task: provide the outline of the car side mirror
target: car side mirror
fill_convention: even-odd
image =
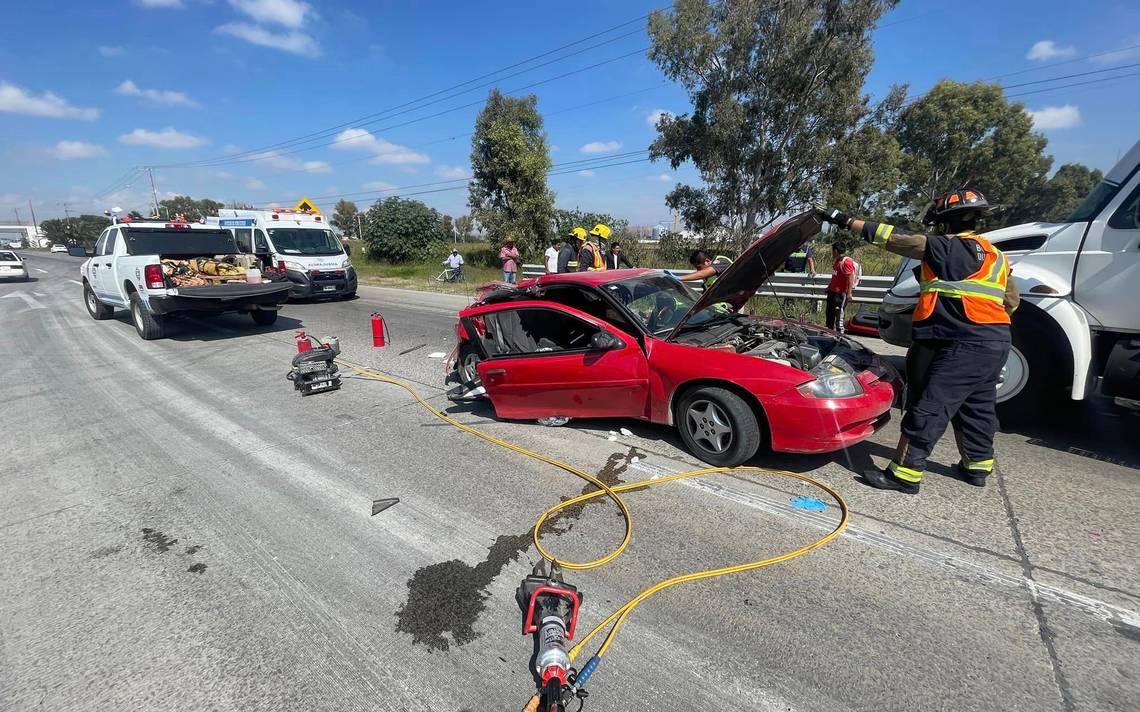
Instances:
[[[622,348],[624,344],[620,339],[607,331],[599,331],[592,336],[590,343],[590,351],[608,351]]]
[[[350,244],[346,243],[342,243],[346,255],[351,256],[352,252],[352,248]]]

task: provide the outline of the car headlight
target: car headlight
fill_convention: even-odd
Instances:
[[[849,398],[862,395],[863,391],[861,384],[851,375],[843,373],[835,373],[831,374],[820,375],[814,380],[803,384],[797,387],[797,392],[806,397],[825,399],[838,398]]]
[[[299,263],[287,260],[282,262],[288,270],[300,271],[303,272],[307,270]]]
[[[340,265],[341,269],[348,269],[348,268],[352,267],[352,265],[351,260],[346,258]]]

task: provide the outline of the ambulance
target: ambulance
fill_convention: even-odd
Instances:
[[[329,298],[352,299],[357,294],[358,279],[345,246],[318,211],[299,209],[237,210],[219,210],[219,215],[205,217],[205,224],[231,230],[241,252],[257,257],[263,265],[285,271],[292,285],[290,298]]]

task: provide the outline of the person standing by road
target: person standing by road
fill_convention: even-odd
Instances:
[[[831,279],[827,287],[826,304],[826,310],[825,314],[827,327],[843,335],[845,326],[845,307],[852,300],[856,277],[856,273],[854,261],[846,255],[846,248],[840,241],[832,244],[832,255],[833,263]]]
[[[633,265],[624,253],[620,242],[615,241],[611,245],[609,252],[605,255],[605,265],[607,270],[615,270],[623,267],[628,268],[633,268]]]
[[[503,277],[503,281],[510,284],[517,284],[517,274],[520,257],[520,253],[515,246],[515,240],[511,237],[506,237],[500,250],[499,255],[502,265]]]
[[[546,274],[551,274],[559,272],[558,263],[559,253],[562,242],[561,238],[555,237],[551,242],[551,246],[547,248],[544,254],[544,261]]]
[[[586,231],[581,227],[575,227],[568,234],[559,252],[558,258],[557,273],[578,272],[578,260],[579,246],[581,242],[586,240]]]
[[[927,459],[948,425],[952,423],[961,459],[954,470],[957,477],[972,485],[983,487],[994,466],[993,438],[997,428],[996,387],[1011,346],[1010,318],[1020,302],[1006,255],[974,231],[978,220],[990,207],[980,191],[962,189],[942,197],[927,211],[926,222],[937,226],[934,234],[909,233],[889,224],[857,219],[836,210],[816,206],[822,219],[860,234],[865,241],[904,257],[921,259],[920,298],[913,317],[913,343],[907,354],[907,399],[897,451],[885,469],[864,471],[864,481],[874,488],[918,494]]]
[[[456,281],[462,278],[462,267],[465,261],[456,248],[452,250],[451,254],[442,263],[446,265],[453,271],[447,281]]]

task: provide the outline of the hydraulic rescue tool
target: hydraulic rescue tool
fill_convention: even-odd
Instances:
[[[523,613],[523,635],[537,634],[535,670],[540,680],[540,711],[545,712],[563,712],[566,703],[576,696],[568,676],[570,669],[568,643],[574,636],[582,597],[575,586],[565,583],[560,569],[555,562],[547,574],[544,560],[539,560],[531,574],[524,578],[516,592],[516,599]],[[580,699],[585,697],[584,689]]]
[[[293,357],[291,370],[285,377],[294,383],[294,388],[304,396],[325,391],[338,390],[341,385],[338,366],[334,362],[340,351],[339,340],[335,337],[325,337],[313,344],[313,339],[298,331],[297,338],[298,353]]]

